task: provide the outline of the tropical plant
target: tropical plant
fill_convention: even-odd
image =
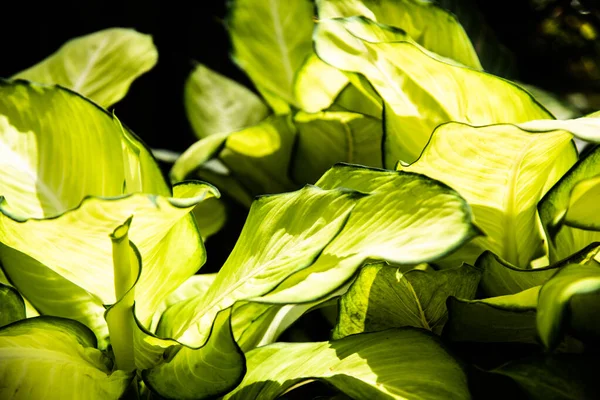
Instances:
[[[79,398],[84,391],[91,398],[199,398],[272,399],[293,394],[315,379],[335,398],[376,399],[459,399],[494,395],[538,398],[595,398],[599,390],[593,374],[600,330],[596,317],[600,290],[600,220],[595,206],[600,197],[600,147],[594,144],[579,154],[573,139],[600,143],[600,113],[560,121],[521,86],[484,71],[474,48],[459,19],[436,3],[414,0],[317,0],[318,20],[313,22],[313,4],[307,0],[279,2],[234,0],[228,19],[234,58],[251,79],[260,95],[199,64],[186,83],[185,109],[200,140],[175,162],[167,185],[148,147],[105,108],[122,98],[132,80],[148,69],[157,52],[148,37],[129,30],[110,30],[74,40],[42,63],[0,84],[0,259],[5,277],[0,289],[0,398]],[[216,274],[197,274],[207,258],[203,240],[221,228],[226,214],[217,188],[249,208],[247,220],[227,261]],[[336,310],[328,341],[278,342],[305,316],[332,309]],[[485,66],[495,52],[488,46]]]

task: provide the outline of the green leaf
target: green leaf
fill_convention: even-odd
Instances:
[[[132,376],[124,371],[111,372],[111,363],[107,356],[95,348],[96,341],[93,333],[83,325],[74,321],[55,317],[37,317],[16,322],[0,329],[0,375],[2,379],[0,398],[23,399],[56,397],[62,399],[80,399],[83,393],[89,399],[117,399],[121,397],[130,383]]]
[[[15,288],[0,283],[0,328],[4,326],[26,318],[26,313],[25,304],[23,299]]]
[[[202,64],[197,64],[186,81],[184,89],[184,103],[187,117],[196,135],[200,139],[213,134],[232,132],[258,123],[268,115],[269,110],[259,97],[243,86],[236,82],[210,69]]]
[[[454,15],[449,13],[435,3],[415,0],[317,0],[320,19],[360,16],[366,17],[374,21],[401,29],[417,43],[427,49],[442,56],[455,60],[464,65],[477,69],[481,69],[481,65],[471,41]]]
[[[138,317],[149,327],[156,306],[164,296],[197,271],[205,260],[205,251],[190,212],[198,202],[217,193],[213,187],[198,183],[189,183],[176,186],[172,195],[156,163],[145,146],[110,114],[84,98],[66,89],[45,86],[19,81],[11,82],[1,81],[0,89],[0,192],[2,196],[0,220],[3,228],[0,232],[0,257],[9,278],[25,296],[33,295],[31,301],[39,310],[58,309],[60,316],[74,309],[78,318],[88,310],[94,315],[94,329],[99,322],[95,317],[102,305],[116,302],[113,287],[112,253],[108,235],[129,216],[135,215],[136,223],[131,232],[132,239],[138,246],[144,261],[144,270],[136,291],[138,306]],[[65,291],[58,304],[34,289],[50,285],[54,293]],[[31,268],[21,268],[22,262]],[[56,274],[45,272],[46,267]]]
[[[306,60],[298,72],[295,80],[294,89],[294,96],[300,108],[305,111],[311,113],[315,113],[323,110],[329,107],[341,91],[348,85],[349,81],[345,74],[341,71],[323,62],[313,52]]]
[[[243,186],[249,189],[252,195],[271,194],[297,189],[297,185],[292,182],[288,176],[291,155],[296,135],[296,130],[289,115],[270,118],[255,126],[230,134],[225,143],[225,147],[219,155],[220,160],[224,163]]]
[[[171,181],[175,183],[183,181],[198,168],[208,161],[215,157],[223,148],[226,140],[231,134],[231,132],[224,132],[212,134],[196,142],[183,153],[175,162],[170,172]]]
[[[600,233],[564,225],[566,215],[573,206],[573,199],[574,190],[579,183],[600,175],[600,149],[598,146],[582,157],[551,189],[538,204],[538,208],[542,224],[548,237],[549,255],[551,263],[560,259],[565,258],[578,251],[591,242],[600,241]],[[577,206],[576,211],[588,212]],[[593,205],[591,210],[596,209]]]
[[[237,300],[243,300],[267,293],[293,272],[309,266],[324,248],[340,230],[344,224],[358,194],[347,190],[325,190],[308,186],[299,191],[277,195],[259,197],[253,204],[246,222],[234,249],[220,270],[214,282],[204,296],[193,298],[189,301],[176,304],[164,313],[157,331],[160,336],[173,338],[190,345],[197,345],[203,342],[217,312],[230,306]]]
[[[298,131],[298,137],[295,147],[296,151],[292,166],[291,174],[294,180],[299,183],[307,182],[314,183],[333,165],[339,162],[345,162],[375,167],[382,167],[381,146],[382,137],[381,126],[381,121],[376,119],[359,114],[343,112],[325,112],[316,114],[297,113],[294,122]]]
[[[475,239],[473,243],[479,247],[479,254],[485,250],[490,250],[512,265],[523,268],[545,252],[543,237],[537,221],[537,204],[546,192],[576,161],[577,153],[569,134],[561,131],[532,134],[513,125],[505,124],[476,127],[458,123],[447,123],[436,128],[427,147],[417,161],[409,166],[397,165],[400,170],[421,173],[443,182],[455,189],[467,200],[472,208],[476,222],[488,236]]]
[[[165,398],[172,399],[201,399],[217,397],[230,391],[239,384],[246,371],[246,365],[244,355],[235,342],[230,322],[231,308],[218,312],[215,319],[207,342],[200,348],[194,349],[183,346],[174,351],[169,355],[170,359],[161,364],[142,373],[144,381],[153,391]]]
[[[428,142],[435,127],[447,121],[456,121],[479,125],[485,125],[506,122],[522,122],[553,117],[525,91],[509,82],[484,72],[465,67],[449,59],[436,55],[417,44],[403,31],[378,24],[362,17],[319,21],[315,34],[315,50],[322,60],[342,70],[364,75],[384,101],[385,111],[385,166],[391,168],[397,160],[409,163],[417,159]],[[485,91],[488,95],[473,101],[468,101],[473,91]]]
[[[268,400],[276,398],[294,386],[315,378],[327,382],[354,399],[470,399],[466,377],[457,361],[450,356],[434,336],[423,331],[411,328],[405,328],[351,336],[337,341],[310,343],[277,343],[247,352],[248,372],[239,386],[223,399],[252,399],[257,398]]]
[[[428,272],[416,269],[403,273],[398,269],[382,264],[364,266],[348,291],[341,297],[339,317],[332,335],[334,340],[353,334],[383,330],[388,328],[410,326],[426,329],[440,335],[447,319],[446,300],[449,296],[453,296],[470,299],[474,297],[481,274],[480,270],[466,264],[457,268],[432,272]]]
[[[600,199],[600,174],[596,177],[579,181],[573,188],[571,192],[569,205],[566,213],[564,217],[564,223],[569,226],[582,229],[600,231],[600,218],[597,212],[593,211]]]
[[[382,101],[380,97],[374,90],[368,81],[362,77],[357,75],[351,75],[352,84],[346,86],[336,98],[332,107],[341,107],[343,111],[348,111],[373,117],[381,120],[383,117],[383,110]]]
[[[570,103],[562,99],[555,94],[542,89],[538,87],[520,82],[514,82],[532,94],[535,99],[554,115],[557,119],[562,120],[572,119],[581,115],[578,109]]]
[[[215,159],[206,163],[195,172],[195,176],[200,179],[214,184],[221,192],[230,197],[244,207],[249,208],[253,200],[253,196],[250,194],[248,189],[243,186],[219,160]]]
[[[342,230],[327,246],[311,266],[290,276],[272,292],[262,297],[260,301],[272,303],[297,303],[313,301],[329,294],[347,282],[367,260],[383,260],[399,265],[412,265],[433,261],[447,254],[479,234],[479,230],[472,224],[471,210],[463,198],[450,188],[424,176],[415,174],[373,169],[359,166],[339,164],[333,167],[317,182],[317,186],[327,189],[346,188],[370,194],[358,200]]]
[[[555,274],[558,269],[570,264],[584,264],[597,255],[600,250],[600,243],[593,243],[580,251],[559,262],[546,267],[531,269],[520,269],[508,263],[489,251],[484,252],[477,261],[476,265],[484,271],[480,285],[483,292],[486,296],[499,296],[517,293],[535,286],[539,286],[543,284]]]
[[[212,197],[198,204],[192,211],[203,241],[205,241],[211,236],[215,234],[221,230],[227,221],[227,212],[225,204],[218,198]]]
[[[600,112],[583,117],[569,120],[531,120],[519,125],[524,129],[535,132],[543,132],[562,129],[569,132],[576,137],[582,140],[596,143],[600,143]]]
[[[271,97],[279,98],[289,104],[295,104],[294,91],[294,84],[297,74],[307,57],[312,53],[311,38],[313,27],[313,6],[309,0],[290,0],[285,2],[269,0],[235,0],[231,3],[227,21],[232,47],[232,58],[248,75],[265,98],[276,110],[281,108]]]
[[[548,281],[544,284],[539,294],[537,320],[538,333],[542,342],[546,348],[553,349],[560,343],[567,329],[570,303],[575,296],[596,293],[600,293],[600,264],[592,260],[584,265],[569,265],[561,269]],[[587,305],[594,307],[595,312],[598,312],[597,302]]]
[[[554,399],[559,400],[570,400],[593,399],[598,397],[598,390],[596,370],[597,358],[591,355],[577,354],[558,354],[543,356],[531,357],[512,361],[490,371],[491,373],[505,376],[515,381],[529,399],[538,400]]]
[[[480,300],[464,300],[453,297],[448,298],[447,304],[449,317],[444,330],[444,336],[454,341],[487,342],[512,342],[537,343],[536,320],[536,308],[540,285],[515,294],[488,298]]]
[[[141,75],[153,68],[157,61],[158,53],[150,35],[141,34],[132,29],[116,28],[111,28],[69,40],[57,51],[39,63],[13,76],[12,79],[23,79],[48,84],[57,84],[70,89],[87,97],[104,107],[109,107],[124,97],[133,81]]]

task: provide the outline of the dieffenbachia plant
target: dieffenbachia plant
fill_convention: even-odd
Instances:
[[[600,143],[600,114],[558,121],[523,88],[483,71],[471,42],[454,16],[433,3],[414,0],[319,0],[317,22],[309,1],[276,2],[233,1],[228,20],[235,61],[247,72],[262,97],[199,65],[186,85],[186,110],[200,140],[176,162],[170,176],[179,184],[168,187],[148,149],[115,116],[68,89],[15,80],[0,83],[0,259],[6,279],[0,287],[0,397],[24,398],[56,393],[62,398],[75,398],[83,391],[92,398],[151,397],[186,399],[202,398],[275,399],[315,379],[343,396],[357,399],[466,398],[479,395],[482,388],[535,398],[595,398],[594,357],[600,333],[596,317],[600,290],[600,226],[595,206],[600,196],[598,146],[578,155],[572,138]],[[215,213],[219,192],[207,183],[183,180],[191,175],[205,178],[249,208],[248,218],[231,254],[217,274],[196,274],[207,256],[196,221]],[[335,302],[339,305],[329,340],[300,343],[275,342],[301,315]]]

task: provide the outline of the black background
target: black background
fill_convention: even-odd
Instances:
[[[118,117],[152,147],[183,151],[196,140],[185,117],[183,105],[183,86],[194,59],[251,87],[250,81],[228,58],[229,45],[224,19],[226,12],[226,0],[184,1],[131,0],[120,2],[85,0],[86,1],[22,2],[0,3],[0,35],[2,46],[0,53],[0,77],[7,77],[34,64],[53,52],[68,39],[110,27],[130,27],[153,36],[159,52],[159,62],[155,68],[134,82],[128,95],[114,107]],[[582,52],[599,49],[600,43],[587,44],[587,49],[544,36],[540,27],[542,21],[562,12],[556,19],[562,21],[565,15],[576,13],[572,0],[547,0],[547,7],[534,7],[535,0],[462,0],[479,6],[486,23],[515,55],[518,62],[517,78],[557,92],[570,92],[578,90],[600,91],[600,79],[574,74],[572,70]],[[581,4],[595,11],[585,18],[600,22],[598,0],[578,0]],[[591,56],[600,56],[600,50]]]

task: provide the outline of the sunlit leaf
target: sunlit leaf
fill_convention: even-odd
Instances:
[[[198,64],[186,80],[184,91],[184,103],[187,117],[195,133],[200,139],[213,134],[232,132],[258,123],[268,115],[269,111],[261,99],[248,89],[236,82],[210,69],[202,64]]]
[[[279,285],[276,290],[262,297],[261,301],[273,303],[296,303],[313,301],[332,292],[349,280],[366,260],[384,260],[399,265],[412,265],[433,261],[449,253],[480,233],[472,223],[471,210],[465,201],[456,192],[444,185],[418,174],[381,170],[358,166],[340,164],[333,167],[317,182],[317,186],[330,190],[337,188],[346,188],[369,194],[358,201],[343,229],[323,250],[314,263],[309,267],[292,275]]]
[[[227,23],[232,46],[232,58],[248,75],[269,104],[275,103],[275,110],[282,108],[271,97],[278,98],[290,104],[295,104],[294,95],[294,83],[296,75],[307,57],[312,53],[311,38],[313,27],[313,6],[309,0],[274,1],[270,0],[236,0],[231,2]]]
[[[313,52],[306,60],[298,72],[296,78],[294,86],[294,96],[300,108],[307,112],[312,113],[321,111],[329,107],[337,96],[349,82],[345,74],[341,71],[323,62]]]
[[[0,375],[1,379],[0,398],[21,399],[44,398],[53,397],[63,399],[80,399],[83,393],[89,399],[117,399],[121,397],[132,378],[131,374],[120,371],[111,372],[111,361],[106,355],[95,348],[96,341],[93,333],[83,325],[74,321],[55,317],[36,317],[11,324],[0,329]]]
[[[447,319],[446,299],[451,296],[470,299],[474,297],[481,274],[480,270],[466,264],[457,268],[433,272],[428,272],[416,269],[403,273],[398,269],[382,264],[364,266],[348,291],[341,297],[338,321],[332,335],[334,340],[356,333],[377,331],[395,327],[411,326],[425,329],[440,334]]]
[[[157,62],[158,54],[151,37],[131,29],[117,28],[111,28],[69,40],[56,52],[37,64],[14,75],[12,79],[23,79],[48,84],[57,84],[75,91],[93,100],[102,106],[107,107],[112,105],[124,97],[133,81],[141,75],[150,70]]]
[[[346,190],[325,190],[308,186],[299,191],[277,195],[260,197],[253,204],[246,222],[234,249],[221,269],[214,282],[204,296],[194,298],[187,302],[181,302],[173,306],[163,314],[158,330],[160,336],[171,337],[191,345],[202,343],[217,312],[230,306],[236,301],[262,295],[271,290],[288,275],[311,264],[323,249],[341,229],[355,203],[356,193]]]
[[[398,169],[421,173],[443,182],[455,189],[468,201],[473,210],[475,221],[487,236],[475,239],[474,243],[480,248],[479,253],[490,250],[514,266],[525,268],[534,259],[545,253],[543,237],[537,221],[537,203],[547,191],[576,161],[577,154],[570,135],[562,130],[532,134],[513,125],[506,124],[477,127],[456,123],[442,124],[435,130],[427,147],[417,161],[409,166],[398,165]]]
[[[351,336],[337,341],[310,343],[277,343],[247,352],[248,371],[241,384],[232,392],[226,395],[223,399],[274,399],[296,384],[315,378],[327,382],[354,399],[449,399],[470,399],[466,377],[457,361],[450,356],[434,336],[423,331],[411,328],[405,328]]]
[[[548,242],[550,261],[555,262],[560,259],[567,257],[591,243],[600,240],[600,233],[584,229],[580,229],[565,225],[565,218],[571,208],[576,207],[573,211],[578,212],[593,212],[596,208],[593,203],[590,210],[585,210],[580,207],[590,207],[590,205],[573,205],[573,199],[574,190],[580,182],[586,181],[600,175],[600,148],[595,148],[580,159],[552,188],[539,203],[538,208],[542,224],[549,238]],[[592,219],[584,222],[594,221]]]
[[[315,49],[321,59],[339,69],[364,75],[383,99],[385,107],[385,166],[391,168],[396,161],[411,162],[417,159],[428,141],[435,127],[446,121],[456,121],[479,125],[509,122],[522,122],[553,117],[525,91],[509,82],[483,72],[459,65],[454,61],[437,55],[423,48],[402,31],[378,24],[362,17],[352,17],[344,19],[320,20],[315,35]],[[487,96],[474,98],[471,93],[478,90],[485,91]]]

